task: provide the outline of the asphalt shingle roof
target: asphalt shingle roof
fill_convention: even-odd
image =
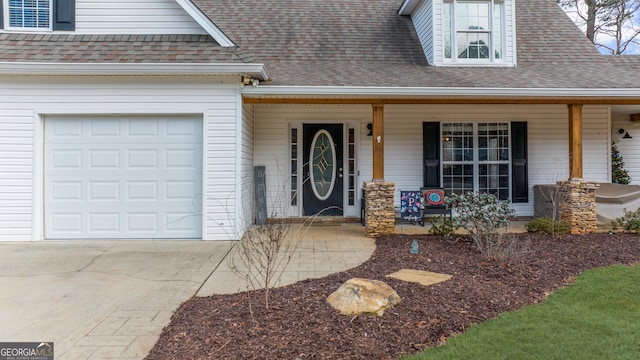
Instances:
[[[410,18],[396,14],[402,0],[290,0],[268,1],[242,0],[194,0],[193,2],[242,48],[252,53],[258,62],[264,62],[270,73],[273,85],[426,87],[520,87],[588,88],[631,87],[629,77],[616,69],[606,56],[600,54],[553,0],[516,0],[517,18],[517,67],[434,67],[427,64],[423,51]]]
[[[435,67],[428,64],[410,17],[396,14],[403,0],[191,0],[239,47],[223,48],[207,35],[36,35],[0,34],[0,61],[42,62],[211,63],[264,63],[271,77],[266,85],[422,87],[565,88],[637,88],[637,62],[633,60],[617,60],[599,53],[553,0],[516,0],[517,18],[517,67]]]
[[[244,50],[237,48],[224,48],[220,46],[208,35],[87,35],[27,34],[2,33],[0,37],[0,61],[17,62],[61,62],[84,63],[204,63],[243,63],[252,62],[252,58]]]

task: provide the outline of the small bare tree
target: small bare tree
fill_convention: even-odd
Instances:
[[[235,254],[229,258],[231,262],[231,269],[236,273],[242,276],[253,289],[264,289],[264,299],[265,309],[269,309],[269,292],[280,280],[285,270],[291,261],[300,241],[296,236],[300,229],[293,229],[291,223],[281,220],[270,218],[265,225],[257,225],[249,228],[234,247]]]
[[[289,217],[289,206],[290,200],[286,185],[290,175],[279,172],[281,188],[271,194],[276,198],[271,203],[271,210],[264,225],[251,225],[244,234],[238,236],[239,240],[228,258],[231,270],[244,279],[253,290],[264,289],[264,307],[269,311],[270,301],[270,290],[277,286],[296,253],[306,233],[315,220],[324,212],[334,208],[325,208],[317,214],[306,219],[301,223],[293,223]]]

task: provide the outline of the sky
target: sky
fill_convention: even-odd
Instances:
[[[610,47],[615,48],[615,39],[612,37],[601,33],[597,35],[596,41],[600,43],[605,44]],[[577,24],[579,28],[585,32],[585,26],[581,24],[582,20],[578,18],[575,10],[569,9],[564,9],[568,16]],[[640,46],[634,44],[629,45],[625,54],[634,55],[640,55]],[[609,55],[611,53],[608,49],[601,47],[597,47],[601,53]],[[638,14],[634,21],[637,27],[640,27],[640,14]],[[636,39],[640,40],[640,36]]]

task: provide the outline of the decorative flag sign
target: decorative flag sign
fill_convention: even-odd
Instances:
[[[444,191],[441,189],[425,189],[424,191],[425,205],[429,207],[430,206],[443,206],[444,204]]]

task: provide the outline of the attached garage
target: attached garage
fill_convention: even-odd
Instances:
[[[203,151],[202,118],[191,116],[49,116],[45,118],[44,146],[44,239],[202,239],[202,233]]]

